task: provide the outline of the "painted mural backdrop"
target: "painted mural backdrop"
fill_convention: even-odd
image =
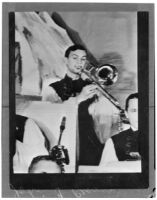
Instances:
[[[66,71],[66,67],[64,61],[64,53],[67,48],[68,47],[73,44],[82,44],[87,47],[89,54],[89,59],[92,64],[96,66],[107,63],[115,65],[119,72],[118,81],[114,84],[106,88],[109,92],[119,100],[122,105],[124,104],[125,97],[132,92],[137,91],[137,30],[136,26],[137,24],[136,13],[106,12],[55,12],[51,13],[43,12],[17,12],[15,15],[15,31],[16,49],[15,54],[16,61],[15,65],[16,79],[16,93],[20,96],[26,95],[37,96],[41,97],[43,88],[56,79],[64,77]]]

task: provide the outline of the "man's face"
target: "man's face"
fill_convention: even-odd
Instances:
[[[33,169],[31,173],[60,173],[60,169],[58,165],[54,162],[49,160],[42,160],[40,161],[33,166]]]
[[[129,102],[128,109],[126,113],[127,116],[129,120],[131,126],[136,130],[138,130],[138,99],[136,98],[132,99],[130,99]]]
[[[86,61],[86,52],[83,50],[74,50],[76,51],[71,51],[68,58],[66,58],[67,69],[70,73],[75,74],[81,74],[81,72],[85,65]]]

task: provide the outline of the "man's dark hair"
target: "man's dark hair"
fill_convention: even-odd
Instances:
[[[75,45],[73,45],[68,48],[65,52],[65,57],[67,57],[68,58],[71,51],[82,50],[86,52],[87,54],[87,50],[83,45],[77,44]]]
[[[138,93],[132,93],[134,94],[130,94],[127,98],[126,101],[125,110],[127,111],[128,110],[129,102],[131,99],[137,98],[138,100]]]
[[[38,156],[33,158],[29,167],[28,172],[28,173],[32,173],[34,166],[40,161],[44,160],[45,162],[45,160],[48,161],[54,161],[54,160],[51,156],[47,155],[41,155],[43,156]]]

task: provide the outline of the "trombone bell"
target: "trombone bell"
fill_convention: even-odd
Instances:
[[[89,64],[90,65],[87,65],[83,71],[84,72],[88,75],[89,79],[93,81],[93,79],[101,85],[107,85],[105,86],[111,85],[117,81],[118,77],[118,71],[115,66],[114,66],[110,64],[106,64],[99,67],[96,67]]]
[[[118,72],[115,66],[107,64],[105,65],[104,65],[100,67],[96,70],[96,75],[98,79],[99,82],[104,85],[111,85],[117,81],[118,77]]]

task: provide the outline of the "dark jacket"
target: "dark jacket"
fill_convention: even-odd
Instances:
[[[89,105],[93,102],[95,97],[92,98],[87,100],[79,104],[78,113],[78,118],[79,138],[79,158],[77,158],[79,166],[80,165],[98,165],[100,161],[103,148],[104,148],[104,144],[101,144],[95,133],[93,120],[91,115],[89,115],[88,110]],[[65,78],[60,81],[51,84],[50,86],[53,87],[60,98],[64,101],[70,98],[70,97],[74,97],[79,93],[80,93],[83,87],[92,83],[87,80],[82,80],[81,78],[77,80],[73,80],[69,77],[66,74]]]
[[[87,80],[83,80],[80,78],[76,80],[72,80],[71,78],[66,75],[62,80],[56,82],[49,85],[51,87],[55,90],[58,95],[62,100],[63,101],[68,100],[70,96],[71,97],[75,97],[78,93],[80,93],[83,87],[90,84],[91,83]]]
[[[111,137],[113,141],[116,153],[117,156],[120,161],[129,160],[134,160],[134,158],[130,156],[130,152],[138,152],[139,154],[139,132],[137,131],[134,132],[131,128],[130,129],[123,131],[118,134]]]

